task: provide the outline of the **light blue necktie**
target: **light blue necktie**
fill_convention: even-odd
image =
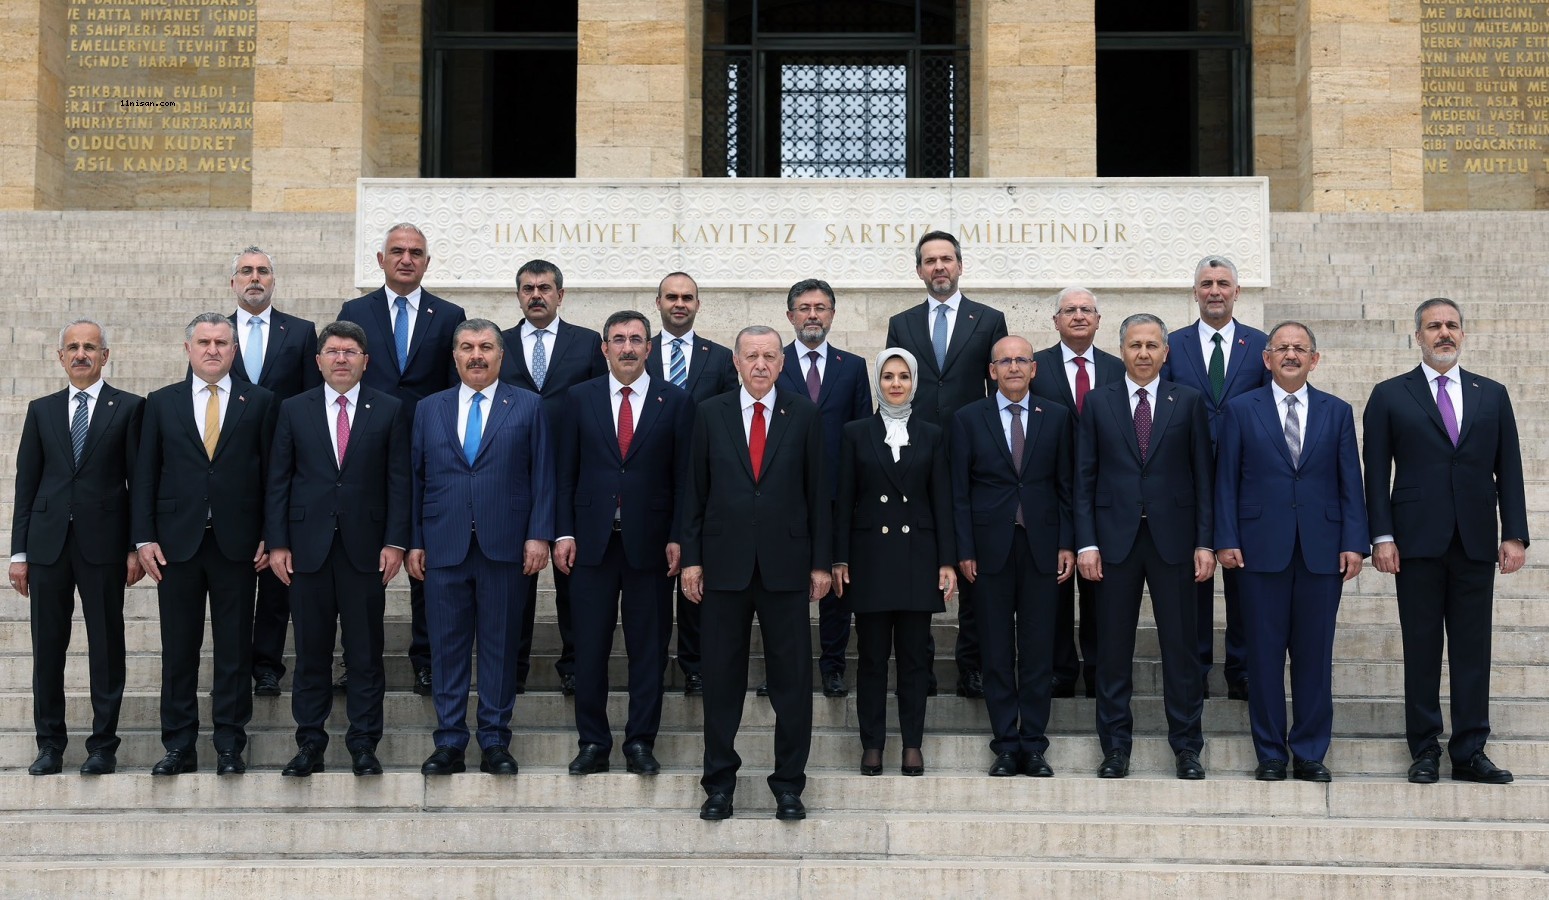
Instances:
[[[543,336],[549,333],[546,329],[538,329],[534,335],[535,339],[532,357],[532,375],[535,386],[541,391],[546,379],[548,363],[543,341]]]
[[[243,350],[245,367],[247,371],[249,381],[254,384],[258,384],[260,380],[263,361],[263,320],[255,316],[249,318],[249,334]]]
[[[483,399],[482,393],[475,393],[471,399],[471,406],[468,414],[463,445],[464,453],[468,463],[471,467],[478,454],[481,439],[482,425],[482,416],[480,403]]]
[[[88,429],[88,400],[89,396],[84,390],[76,394],[77,405],[72,418],[71,427],[71,436],[75,466],[79,467],[83,455]]]
[[[686,383],[686,362],[682,348],[684,342],[683,338],[676,338],[671,341],[672,349],[670,363],[669,381],[676,386],[684,387]]]
[[[400,373],[406,368],[409,345],[409,326],[407,301],[405,297],[399,296],[394,300],[397,311],[394,324],[394,339]]]
[[[941,302],[936,309],[937,314],[933,332],[933,346],[938,369],[938,373],[944,371],[945,367],[948,343],[947,304]]]

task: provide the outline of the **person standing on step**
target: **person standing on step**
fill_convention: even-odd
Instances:
[[[1205,400],[1212,446],[1215,442],[1226,403],[1235,397],[1270,384],[1269,374],[1261,361],[1267,338],[1264,333],[1235,320],[1232,310],[1240,292],[1236,266],[1223,256],[1207,256],[1196,264],[1193,292],[1201,317],[1193,323],[1168,335],[1169,351],[1161,375],[1162,379],[1195,389]],[[1245,667],[1245,643],[1241,619],[1239,570],[1231,569],[1221,573],[1226,616],[1224,674],[1230,700],[1249,700],[1249,682]],[[1214,601],[1214,578],[1195,585],[1197,652],[1202,670],[1201,683],[1205,698],[1209,697],[1208,677],[1213,663]]]
[[[336,319],[356,323],[365,331],[369,347],[377,348],[377,365],[367,367],[362,384],[398,398],[411,429],[419,400],[459,384],[452,358],[452,334],[467,317],[463,309],[424,290],[421,284],[431,261],[426,235],[415,225],[405,222],[390,226],[376,258],[386,278],[384,287],[344,303]],[[426,697],[432,693],[431,653],[425,616],[424,581],[410,574],[411,635],[408,656],[413,672],[413,691]]]
[[[239,775],[247,771],[243,757],[252,710],[250,682],[255,580],[269,560],[262,537],[267,465],[278,408],[273,394],[259,386],[234,380],[230,374],[237,348],[232,320],[214,311],[197,315],[186,327],[184,348],[192,371],[186,379],[156,390],[147,397],[132,487],[132,533],[143,570],[157,583],[162,645],[161,731],[166,756],[153,767],[152,775],[167,776],[197,771],[198,679],[208,603],[213,649],[212,721],[218,775]]]
[[[608,317],[603,330],[609,375],[571,387],[558,429],[555,568],[571,575],[572,630],[576,649],[575,717],[580,749],[568,769],[575,776],[607,771],[613,739],[607,712],[610,655],[621,614],[628,661],[628,710],[623,751],[629,773],[654,776],[661,770],[653,752],[660,723],[668,642],[672,625],[671,592],[681,559],[678,514],[687,473],[688,447],[694,412],[690,396],[682,389],[644,372],[651,351],[650,321],[638,311],[619,311]]]
[[[501,381],[540,395],[553,441],[564,412],[565,397],[571,386],[607,374],[608,367],[600,348],[603,341],[598,332],[560,320],[559,314],[565,295],[563,273],[552,263],[539,258],[524,263],[517,272],[518,299],[524,319],[521,325],[504,331],[502,336],[507,349],[499,374]],[[555,666],[562,694],[569,696],[575,693],[575,650],[571,616],[569,575],[556,569],[553,576],[556,615],[562,650]],[[529,582],[525,618],[515,671],[518,694],[524,692],[529,672],[537,603],[538,580],[534,578]]]
[[[1310,327],[1291,321],[1273,327],[1263,359],[1273,378],[1270,386],[1243,394],[1227,403],[1216,442],[1215,521],[1218,564],[1241,572],[1242,607],[1250,685],[1249,718],[1258,765],[1255,777],[1267,781],[1285,780],[1289,766],[1296,779],[1315,782],[1332,780],[1324,759],[1330,744],[1333,720],[1332,667],[1336,618],[1343,584],[1358,575],[1370,546],[1352,407],[1306,383],[1321,359]],[[1293,720],[1287,730],[1284,673],[1288,655],[1291,667]]]
[[[33,714],[38,754],[28,771],[32,776],[60,773],[67,741],[65,671],[77,590],[87,634],[92,728],[85,745],[88,756],[80,769],[82,775],[106,775],[116,771],[117,727],[126,677],[126,655],[123,612],[125,588],[143,578],[143,569],[130,541],[130,480],[140,437],[143,398],[110,386],[101,375],[110,355],[106,333],[94,320],[77,319],[61,328],[57,352],[69,387],[29,402],[17,451],[9,575],[11,587],[29,601],[33,664]]]
[[[1364,461],[1373,564],[1378,571],[1395,577],[1404,655],[1406,737],[1413,760],[1407,779],[1415,784],[1438,781],[1443,724],[1439,690],[1443,644],[1450,663],[1452,732],[1447,748],[1454,780],[1499,784],[1513,781],[1512,773],[1494,764],[1487,755],[1492,610],[1495,571],[1508,576],[1523,567],[1529,540],[1524,478],[1517,425],[1509,395],[1504,385],[1459,367],[1465,335],[1463,313],[1453,300],[1437,297],[1421,303],[1414,314],[1415,338],[1423,356],[1419,367],[1374,386],[1364,413]]]
[[[401,568],[410,530],[409,424],[396,397],[360,383],[369,361],[366,332],[353,322],[332,322],[323,327],[313,361],[327,383],[282,403],[271,455],[265,520],[270,569],[297,600],[293,610],[296,662],[291,698],[298,752],[281,773],[302,778],[323,770],[328,738],[326,723],[334,703],[329,682],[336,630],[341,630],[349,675],[346,700],[349,724],[345,739],[355,776],[382,774],[375,750],[383,734],[385,588]]]
[[[926,300],[890,317],[884,346],[906,349],[916,357],[920,366],[918,390],[914,404],[915,414],[945,430],[950,429],[953,415],[961,408],[995,392],[988,375],[993,345],[1008,334],[1003,313],[964,297],[958,287],[964,268],[960,243],[951,233],[935,230],[922,235],[915,247],[916,273],[927,289]],[[973,586],[965,582],[959,584],[958,605],[959,626],[954,656],[958,670],[957,694],[971,698],[984,698]],[[934,693],[935,677],[933,672],[930,681]]]
[[[796,339],[786,346],[778,387],[792,393],[804,392],[819,408],[824,436],[824,464],[830,500],[836,494],[842,433],[847,422],[870,419],[873,412],[869,377],[863,359],[828,343],[837,303],[830,284],[818,279],[805,279],[794,284],[787,293],[787,318],[795,330]],[[837,699],[849,694],[844,679],[851,626],[851,606],[832,590],[819,601],[820,675],[824,696]]]
[[[685,272],[673,272],[663,277],[659,283],[655,304],[660,316],[661,330],[646,361],[646,372],[651,378],[662,379],[689,392],[693,407],[711,397],[738,390],[739,384],[730,349],[698,335],[693,328],[702,303],[697,283]],[[676,602],[677,662],[684,677],[684,695],[703,696],[703,681],[701,672],[700,607],[683,596],[679,579],[676,583]]]

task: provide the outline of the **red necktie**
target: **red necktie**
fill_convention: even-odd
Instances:
[[[764,413],[764,404],[756,401],[753,405],[753,413],[749,437],[749,450],[752,470],[756,482],[760,477],[762,460],[764,452],[766,436],[766,423]]]
[[[618,445],[621,458],[627,457],[628,452],[633,436],[633,414],[630,402],[631,388],[626,386],[620,388],[621,400],[618,416]]]
[[[1086,367],[1087,360],[1083,357],[1078,356],[1073,358],[1078,370],[1076,375],[1075,386],[1075,398],[1078,415],[1082,412],[1085,398],[1091,387],[1089,376]]]
[[[338,461],[341,466],[344,460],[350,435],[350,425],[347,411],[348,399],[342,395],[337,398],[338,410],[336,420],[337,442]]]

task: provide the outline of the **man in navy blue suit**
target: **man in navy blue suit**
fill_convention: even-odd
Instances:
[[[580,747],[568,770],[575,776],[607,771],[613,741],[607,713],[609,659],[621,610],[627,651],[629,703],[623,750],[629,772],[652,776],[661,770],[652,751],[660,722],[667,646],[672,624],[671,587],[680,563],[677,512],[685,481],[694,408],[687,392],[643,371],[651,348],[649,322],[641,312],[621,311],[611,315],[603,328],[609,375],[571,387],[562,420],[557,425],[558,502],[554,551],[555,568],[571,574],[572,627],[576,650],[575,715]]]
[[[1160,377],[1194,389],[1204,397],[1212,445],[1216,439],[1226,402],[1237,396],[1270,383],[1269,371],[1261,363],[1267,335],[1234,319],[1233,308],[1240,291],[1236,266],[1223,256],[1206,256],[1196,265],[1193,292],[1201,315],[1197,321],[1168,335],[1169,352]],[[1237,570],[1226,570],[1222,576],[1226,610],[1224,674],[1230,700],[1249,700],[1249,680],[1245,670],[1245,644],[1240,614],[1240,588]],[[1202,668],[1202,682],[1205,698],[1209,696],[1208,676],[1213,662],[1214,580],[1209,578],[1196,586],[1198,651]]]
[[[411,453],[412,484],[411,547],[405,561],[412,574],[426,580],[426,610],[433,667],[433,697],[437,718],[435,750],[421,767],[424,775],[441,775],[464,771],[471,652],[478,643],[478,738],[482,751],[481,772],[514,776],[518,767],[510,751],[510,725],[516,690],[516,658],[529,582],[548,562],[555,507],[553,451],[539,397],[498,381],[503,352],[499,327],[486,319],[469,319],[454,332],[454,355],[461,386],[428,397],[417,407]]]
[[[688,392],[694,406],[711,397],[739,389],[739,383],[730,349],[698,335],[693,328],[701,305],[697,283],[686,273],[674,272],[662,277],[655,300],[661,321],[661,331],[646,361],[646,373],[653,378],[662,378]],[[679,589],[676,604],[677,636],[677,662],[684,676],[684,693],[688,696],[703,696],[700,639],[700,606],[687,600]]]
[[[336,319],[356,323],[365,330],[369,347],[377,348],[375,365],[367,367],[362,384],[397,397],[412,428],[418,401],[459,383],[452,361],[452,333],[466,317],[463,308],[437,297],[420,287],[431,260],[426,237],[416,225],[401,222],[389,228],[376,258],[387,280],[384,287],[344,303]],[[414,693],[429,696],[432,688],[430,648],[425,617],[423,580],[410,573],[411,641],[407,652],[414,671]]]
[[[805,279],[794,284],[787,293],[787,317],[796,332],[796,340],[784,348],[785,359],[777,385],[782,390],[804,394],[818,405],[823,428],[826,493],[831,500],[836,494],[840,451],[844,424],[871,416],[873,412],[867,361],[830,344],[827,339],[833,323],[837,300],[829,284],[819,279]],[[848,692],[844,680],[851,614],[848,604],[831,591],[819,601],[820,671],[824,696],[833,698],[844,697]],[[767,688],[761,685],[760,694],[767,694]]]
[[[518,297],[524,320],[520,325],[501,333],[507,349],[499,374],[502,381],[539,395],[550,426],[550,440],[556,436],[554,428],[564,415],[565,398],[571,386],[604,375],[608,369],[601,350],[601,337],[595,331],[560,320],[559,313],[565,295],[563,273],[552,263],[539,258],[524,263],[517,272]],[[575,692],[574,645],[571,623],[569,575],[558,571],[554,573],[556,618],[561,639],[561,654],[555,665],[563,694],[571,696]],[[516,673],[518,693],[524,692],[529,669],[537,596],[537,578],[530,582]]]
[[[1315,782],[1332,780],[1323,760],[1330,744],[1333,716],[1331,675],[1334,637],[1342,584],[1357,576],[1369,547],[1359,456],[1350,404],[1306,384],[1320,358],[1312,330],[1297,322],[1284,322],[1272,328],[1263,360],[1273,378],[1271,385],[1236,397],[1226,405],[1217,439],[1215,511],[1217,557],[1222,567],[1240,571],[1244,589],[1241,612],[1247,643],[1250,724],[1258,763],[1256,778],[1268,781],[1285,780],[1290,760],[1296,779]],[[1287,730],[1284,671],[1289,654],[1294,718]]]

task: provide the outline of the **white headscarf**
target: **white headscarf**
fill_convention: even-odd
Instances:
[[[911,352],[905,349],[894,347],[882,350],[875,359],[875,395],[878,402],[878,411],[885,429],[884,442],[891,449],[894,462],[899,461],[902,447],[910,445],[907,428],[918,384],[917,376],[918,368],[917,360]],[[895,357],[904,361],[910,373],[910,388],[908,396],[902,404],[895,405],[889,402],[883,391],[882,382],[882,370],[887,361]]]

